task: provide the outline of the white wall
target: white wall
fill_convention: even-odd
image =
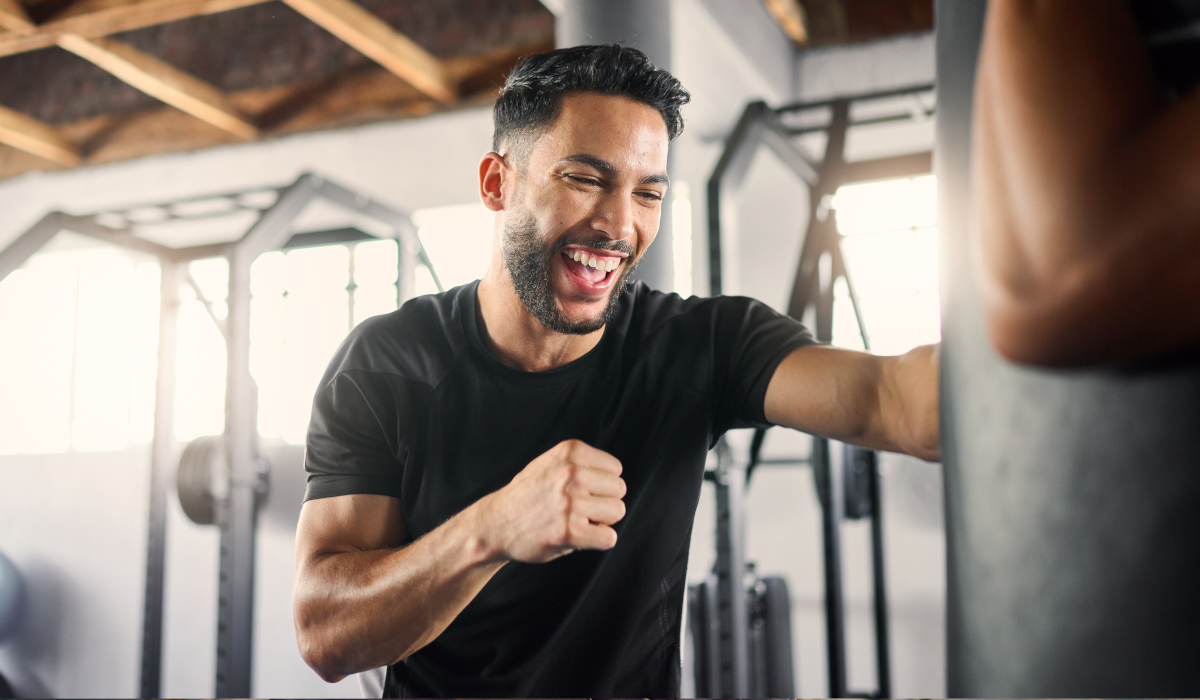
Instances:
[[[137,666],[147,514],[148,452],[144,450],[90,455],[68,454],[0,458],[0,549],[15,563],[26,585],[26,607],[18,633],[0,647],[0,670],[21,695],[60,697],[126,697],[137,694]]]
[[[397,207],[408,209],[476,201],[474,171],[481,155],[490,149],[490,109],[472,109],[431,117],[343,130],[303,134],[263,142],[222,147],[185,154],[175,154],[64,172],[34,173],[0,183],[0,246],[4,245],[53,208],[83,214],[97,209],[292,182],[303,171],[310,170]]]
[[[796,60],[794,93],[795,99],[806,101],[842,94],[866,92],[935,82],[934,37],[933,32],[921,32],[865,43],[808,50],[801,53]]]

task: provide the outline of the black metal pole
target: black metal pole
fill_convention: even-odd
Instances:
[[[749,616],[745,578],[746,574],[744,528],[745,469],[733,460],[728,444],[722,439],[717,446],[718,466],[716,472],[717,522],[716,542],[717,548],[716,575],[720,636],[718,642],[720,650],[720,685],[712,690],[716,696],[748,698],[750,692],[749,627]]]
[[[831,698],[847,697],[844,612],[840,535],[843,508],[840,470],[833,468],[828,440],[820,437],[813,437],[812,458],[814,473],[823,505],[822,520],[825,594],[825,611],[827,634],[827,657],[829,692]]]
[[[881,477],[879,471],[877,453],[872,452],[869,473],[870,496],[872,505],[871,522],[873,589],[874,616],[876,643],[877,697],[888,698],[892,697],[890,668],[890,659],[888,605],[886,591]]]

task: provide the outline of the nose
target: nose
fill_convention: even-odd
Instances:
[[[601,198],[593,215],[592,228],[602,232],[609,238],[613,240],[632,239],[636,236],[635,223],[634,204],[629,197],[614,193]]]

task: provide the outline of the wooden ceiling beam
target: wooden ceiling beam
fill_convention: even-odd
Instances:
[[[799,0],[763,0],[769,12],[784,31],[792,40],[797,47],[804,47],[809,43],[808,23],[805,11]]]
[[[248,140],[257,138],[258,130],[239,114],[223,93],[207,83],[127,44],[106,38],[87,39],[75,34],[61,34],[58,40],[58,46],[89,61],[130,85],[178,109],[239,137]]]
[[[81,159],[77,149],[66,141],[55,127],[23,114],[0,106],[0,142],[26,152],[65,166],[72,167],[80,165]]]
[[[451,79],[439,59],[371,13],[350,0],[283,0],[291,7],[430,97],[444,104],[454,102],[457,97],[457,86]]]
[[[21,5],[14,0],[0,0],[0,27],[17,34],[25,35],[31,33],[35,30],[35,26]]]
[[[70,33],[89,39],[152,26],[196,16],[212,14],[263,3],[269,0],[81,0],[41,25],[31,25],[31,30],[24,33],[12,29],[3,19],[3,4],[16,0],[0,0],[0,27],[9,28],[11,33],[0,35],[0,57],[54,46],[61,34]]]

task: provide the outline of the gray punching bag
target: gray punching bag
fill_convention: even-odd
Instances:
[[[974,72],[986,2],[980,0],[936,0],[939,103],[937,144],[943,293],[942,414],[948,544],[948,693],[951,697],[1200,696],[1200,366],[1193,360],[1166,361],[1135,368],[1058,372],[1018,368],[999,359],[989,344],[969,253],[970,125]]]

